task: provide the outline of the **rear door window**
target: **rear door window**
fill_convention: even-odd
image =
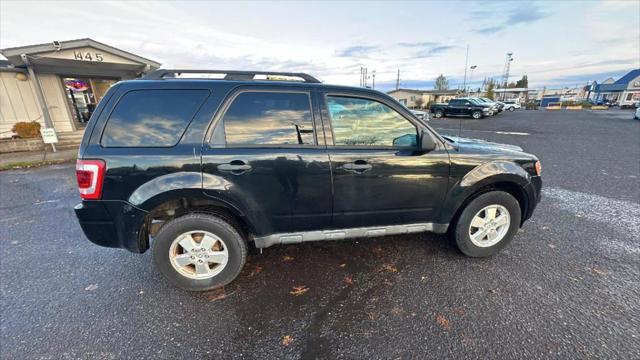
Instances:
[[[119,101],[107,121],[101,140],[102,147],[170,147],[177,144],[192,119],[209,94],[209,90],[136,90],[126,93]]]
[[[226,144],[234,146],[272,146],[285,145],[290,146],[315,144],[314,129],[309,94],[301,92],[255,91],[246,91],[237,95],[222,118],[225,130]]]

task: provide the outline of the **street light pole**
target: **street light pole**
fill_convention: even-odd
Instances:
[[[464,76],[463,87],[463,91],[466,92],[466,86],[467,74],[468,60],[469,46],[468,44],[466,49],[465,66]]]
[[[473,72],[477,67],[477,65],[473,65],[470,67],[471,71],[469,79],[470,88],[471,86],[473,74]],[[465,90],[466,92],[466,87]]]

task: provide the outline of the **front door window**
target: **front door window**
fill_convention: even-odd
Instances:
[[[379,102],[370,99],[335,96],[328,96],[327,102],[332,124],[335,146],[363,146],[386,147],[417,147],[417,128],[394,110]]]

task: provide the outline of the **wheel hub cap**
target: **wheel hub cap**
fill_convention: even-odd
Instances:
[[[206,279],[211,278],[217,275],[223,270],[227,263],[229,254],[226,246],[223,240],[216,235],[206,231],[191,231],[179,235],[172,243],[169,250],[169,259],[172,266],[177,272],[186,277],[193,279]]]
[[[510,226],[510,216],[508,211],[504,206],[495,204],[497,205],[490,205],[480,210],[472,219],[469,229],[469,235],[473,244],[479,247],[490,247],[500,242],[506,235]]]

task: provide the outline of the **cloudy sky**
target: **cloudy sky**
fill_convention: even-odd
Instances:
[[[376,88],[388,89],[395,86],[396,71],[400,69],[402,87],[432,88],[433,80],[441,73],[448,77],[453,87],[461,85],[465,68],[465,50],[469,43],[469,65],[478,65],[471,81],[476,85],[485,77],[499,78],[503,70],[506,52],[514,52],[510,81],[527,74],[531,85],[553,87],[583,84],[591,80],[603,80],[610,76],[617,77],[640,65],[640,1],[631,1],[452,2],[289,2],[89,2],[39,2],[1,0],[0,5],[0,48],[88,37],[160,62],[166,67],[186,68],[249,69],[310,72],[328,83],[358,85],[361,65],[376,71]]]

